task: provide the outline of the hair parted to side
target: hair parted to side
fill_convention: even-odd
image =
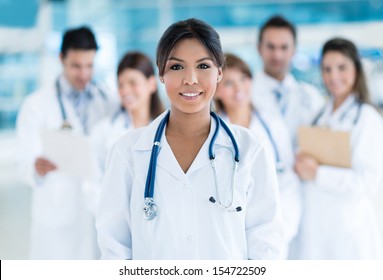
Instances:
[[[225,70],[232,69],[237,69],[247,77],[250,79],[254,78],[253,77],[252,73],[249,67],[246,62],[239,57],[231,53],[226,53],[224,54],[225,58],[225,65],[223,69],[223,73],[225,73]],[[222,101],[218,99],[215,99],[215,104],[217,113],[218,112],[226,112],[224,105]]]
[[[275,15],[268,19],[261,27],[259,31],[258,38],[258,44],[262,43],[262,38],[264,33],[266,29],[271,28],[285,28],[290,30],[293,36],[295,44],[296,42],[296,36],[297,38],[296,30],[295,26],[293,24],[283,17],[279,15]]]
[[[353,89],[357,95],[358,101],[364,103],[370,103],[370,99],[365,76],[362,65],[361,60],[359,56],[358,51],[354,43],[346,39],[342,38],[333,38],[326,42],[323,47],[321,52],[322,60],[325,54],[329,52],[338,52],[351,59],[355,67],[356,71],[356,77]]]
[[[117,70],[117,76],[120,76],[124,71],[128,69],[132,69],[140,71],[146,78],[148,78],[155,75],[154,67],[149,57],[144,54],[140,52],[127,52],[124,56],[119,63]],[[157,89],[151,96],[150,103],[150,110],[151,118],[154,119],[160,115],[164,111],[164,107],[162,103]]]
[[[165,66],[171,51],[178,42],[184,39],[190,39],[194,38],[200,41],[209,53],[214,63],[217,67],[223,67],[224,63],[224,58],[219,35],[210,25],[200,20],[191,17],[190,19],[179,21],[169,26],[160,39],[157,47],[156,56],[156,63],[159,70],[159,75],[162,76],[165,71]]]
[[[63,37],[61,48],[61,54],[64,58],[69,50],[71,49],[78,50],[97,50],[98,46],[94,35],[90,28],[84,26],[78,28],[70,29],[66,31]]]

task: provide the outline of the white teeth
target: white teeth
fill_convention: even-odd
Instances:
[[[132,95],[126,95],[128,96],[124,96],[123,99],[125,102],[131,102],[135,100],[135,97]]]
[[[182,93],[180,94],[186,97],[194,97],[200,94],[201,93]]]

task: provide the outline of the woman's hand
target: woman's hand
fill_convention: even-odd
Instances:
[[[295,171],[301,179],[306,181],[315,180],[317,169],[319,165],[317,161],[317,160],[310,156],[306,155],[302,153],[298,153],[296,157],[296,160],[294,168]]]

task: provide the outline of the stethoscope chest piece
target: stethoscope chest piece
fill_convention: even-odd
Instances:
[[[148,220],[152,220],[157,214],[157,207],[155,203],[154,202],[153,198],[151,198],[147,197],[146,199],[145,197],[143,212],[144,210],[144,218]]]

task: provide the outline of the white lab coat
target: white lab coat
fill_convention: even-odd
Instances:
[[[96,162],[95,161],[94,168],[93,177],[84,183],[84,189],[87,194],[86,196],[88,200],[87,204],[91,212],[95,213],[97,208],[101,187],[101,183],[105,168],[106,158],[112,147],[115,142],[128,131],[134,128],[132,121],[126,111],[119,109],[116,113],[105,118],[95,125],[94,129],[92,131],[91,139]]]
[[[20,110],[17,121],[17,134],[19,145],[19,152],[20,172],[22,180],[33,187],[31,216],[32,220],[31,229],[31,241],[30,258],[35,259],[92,259],[97,257],[97,249],[95,241],[95,234],[94,219],[86,208],[82,187],[82,182],[79,178],[70,177],[60,174],[59,170],[48,173],[45,177],[39,177],[35,170],[34,163],[37,157],[42,155],[42,147],[40,134],[43,129],[60,129],[63,121],[57,97],[56,87],[41,89],[27,97]],[[95,87],[91,89],[93,97],[89,106],[88,123],[90,127],[110,112],[112,105],[104,100]],[[80,121],[72,105],[64,93],[63,101],[68,119],[73,128],[72,133],[83,134],[83,129]]]
[[[298,258],[305,259],[373,259],[382,258],[382,247],[373,205],[372,199],[378,188],[382,186],[383,154],[381,147],[383,140],[383,118],[369,105],[362,105],[359,119],[355,126],[353,123],[358,110],[354,95],[350,95],[336,111],[332,114],[332,102],[328,104],[323,115],[318,121],[318,125],[325,125],[334,130],[351,131],[352,165],[350,169],[322,165],[318,168],[315,181],[306,183],[303,187],[303,211],[302,222],[298,240]]]
[[[119,109],[117,113],[110,117],[105,118],[98,123],[94,128],[91,137],[95,149],[97,160],[97,164],[102,174],[104,172],[105,164],[107,155],[116,141],[127,132],[134,128],[133,124],[129,116],[126,111]]]
[[[297,131],[299,126],[306,125],[310,125],[312,121],[320,112],[324,105],[324,99],[318,90],[312,85],[302,82],[298,82],[290,73],[286,75],[282,83],[268,75],[263,71],[261,71],[255,74],[253,93],[253,101],[258,111],[281,116],[285,121],[289,130],[293,146],[296,147],[297,143]],[[281,83],[285,89],[285,91],[282,97],[282,104],[284,104],[285,110],[284,114],[281,113],[281,109],[273,91],[278,88]]]
[[[288,130],[283,120],[277,115],[273,115],[262,112],[261,116],[268,128],[277,147],[281,162],[283,166],[283,172],[277,172],[278,183],[279,187],[284,233],[284,240],[280,258],[285,259],[288,257],[289,245],[292,240],[296,235],[298,231],[301,213],[301,202],[300,181],[293,169],[295,159]],[[275,151],[268,135],[264,127],[255,113],[253,113],[251,119],[249,130],[255,134],[264,144],[266,150],[270,153],[269,157],[276,162]],[[228,120],[227,115],[222,116],[227,122]]]
[[[161,149],[158,156],[154,195],[155,202],[158,208],[158,215],[151,221],[145,220],[143,212],[145,185],[154,135],[165,112],[146,127],[129,132],[117,142],[108,158],[96,223],[100,248],[103,259],[273,259],[278,257],[283,236],[280,212],[280,204],[273,161],[267,158],[263,147],[246,129],[236,126],[229,126],[239,146],[240,160],[237,172],[233,206],[242,206],[242,212],[228,212],[208,200],[212,195],[217,199],[212,168],[208,155],[208,148],[216,123],[212,120],[210,133],[186,174],[181,169],[164,135],[161,141]],[[221,198],[225,204],[229,199],[233,162],[233,146],[227,135],[221,127],[214,146]]]

